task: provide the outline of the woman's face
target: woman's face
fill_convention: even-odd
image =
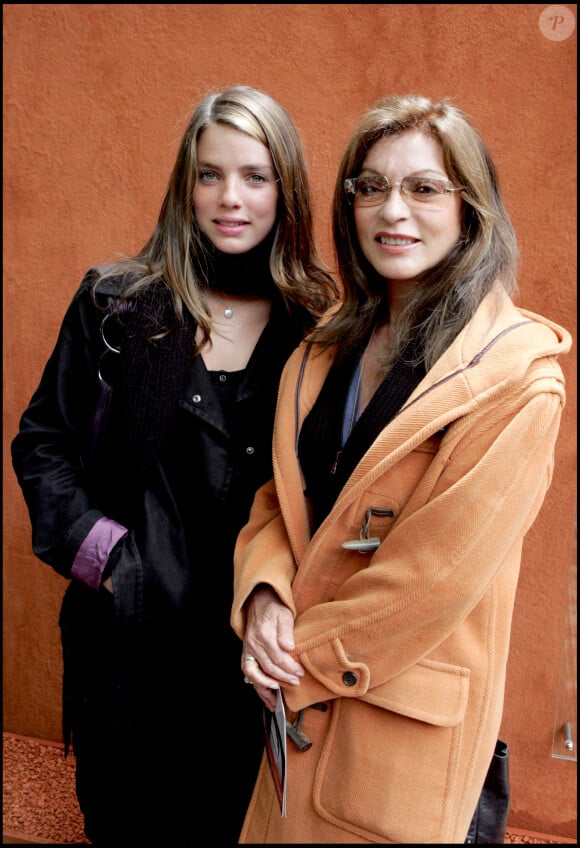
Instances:
[[[194,213],[200,229],[220,251],[231,254],[245,253],[260,244],[272,230],[276,220],[279,189],[271,154],[265,145],[248,135],[229,126],[216,123],[203,130],[198,139],[197,146],[198,171],[193,193]]]
[[[357,235],[365,257],[380,275],[390,281],[400,283],[405,287],[414,284],[418,276],[435,265],[446,256],[459,238],[461,230],[461,199],[458,192],[452,192],[444,208],[435,208],[427,203],[409,206],[399,188],[394,188],[385,194],[384,202],[379,205],[365,206],[355,201],[354,216]],[[444,166],[442,149],[438,140],[418,130],[406,130],[399,135],[380,139],[370,149],[363,163],[361,176],[386,176],[390,184],[399,184],[406,176],[418,176],[443,180],[449,179]]]

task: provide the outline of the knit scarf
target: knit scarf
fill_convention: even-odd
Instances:
[[[233,295],[245,295],[273,297],[278,291],[270,272],[269,262],[274,236],[272,231],[269,236],[248,252],[241,254],[230,254],[216,249],[206,236],[202,234],[201,238],[208,264],[208,288]]]

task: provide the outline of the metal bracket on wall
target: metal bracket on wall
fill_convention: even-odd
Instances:
[[[552,758],[577,761],[576,741],[577,737],[577,572],[577,525],[575,520],[572,537],[572,546],[568,585],[568,593],[558,689],[553,734]]]

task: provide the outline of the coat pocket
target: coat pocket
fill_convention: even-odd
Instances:
[[[374,842],[411,843],[417,844],[440,841],[448,830],[457,772],[457,761],[469,689],[469,669],[425,660],[392,680],[368,692],[364,700],[343,698],[335,702],[327,738],[324,744],[314,786],[314,806],[321,816],[336,825]]]

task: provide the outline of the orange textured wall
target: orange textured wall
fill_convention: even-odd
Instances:
[[[59,741],[61,664],[57,618],[65,581],[32,556],[27,512],[11,468],[9,444],[55,340],[61,317],[86,267],[141,248],[154,225],[181,132],[194,104],[210,90],[242,82],[265,89],[287,106],[301,130],[310,164],[317,230],[326,258],[331,261],[329,210],[334,177],[344,147],[361,113],[378,97],[389,92],[415,92],[452,99],[470,114],[491,148],[521,244],[520,304],[566,326],[576,336],[576,38],[555,15],[548,29],[539,27],[544,5],[261,4],[189,5],[129,4],[3,4],[4,76],[4,730]],[[576,395],[575,352],[562,362],[569,389],[551,490],[526,542],[514,622],[503,732],[512,749],[512,826],[572,837],[576,834],[576,763],[552,757],[552,733],[561,693],[560,668],[566,629],[570,564],[575,553]],[[565,5],[563,18],[575,25],[576,5]]]

